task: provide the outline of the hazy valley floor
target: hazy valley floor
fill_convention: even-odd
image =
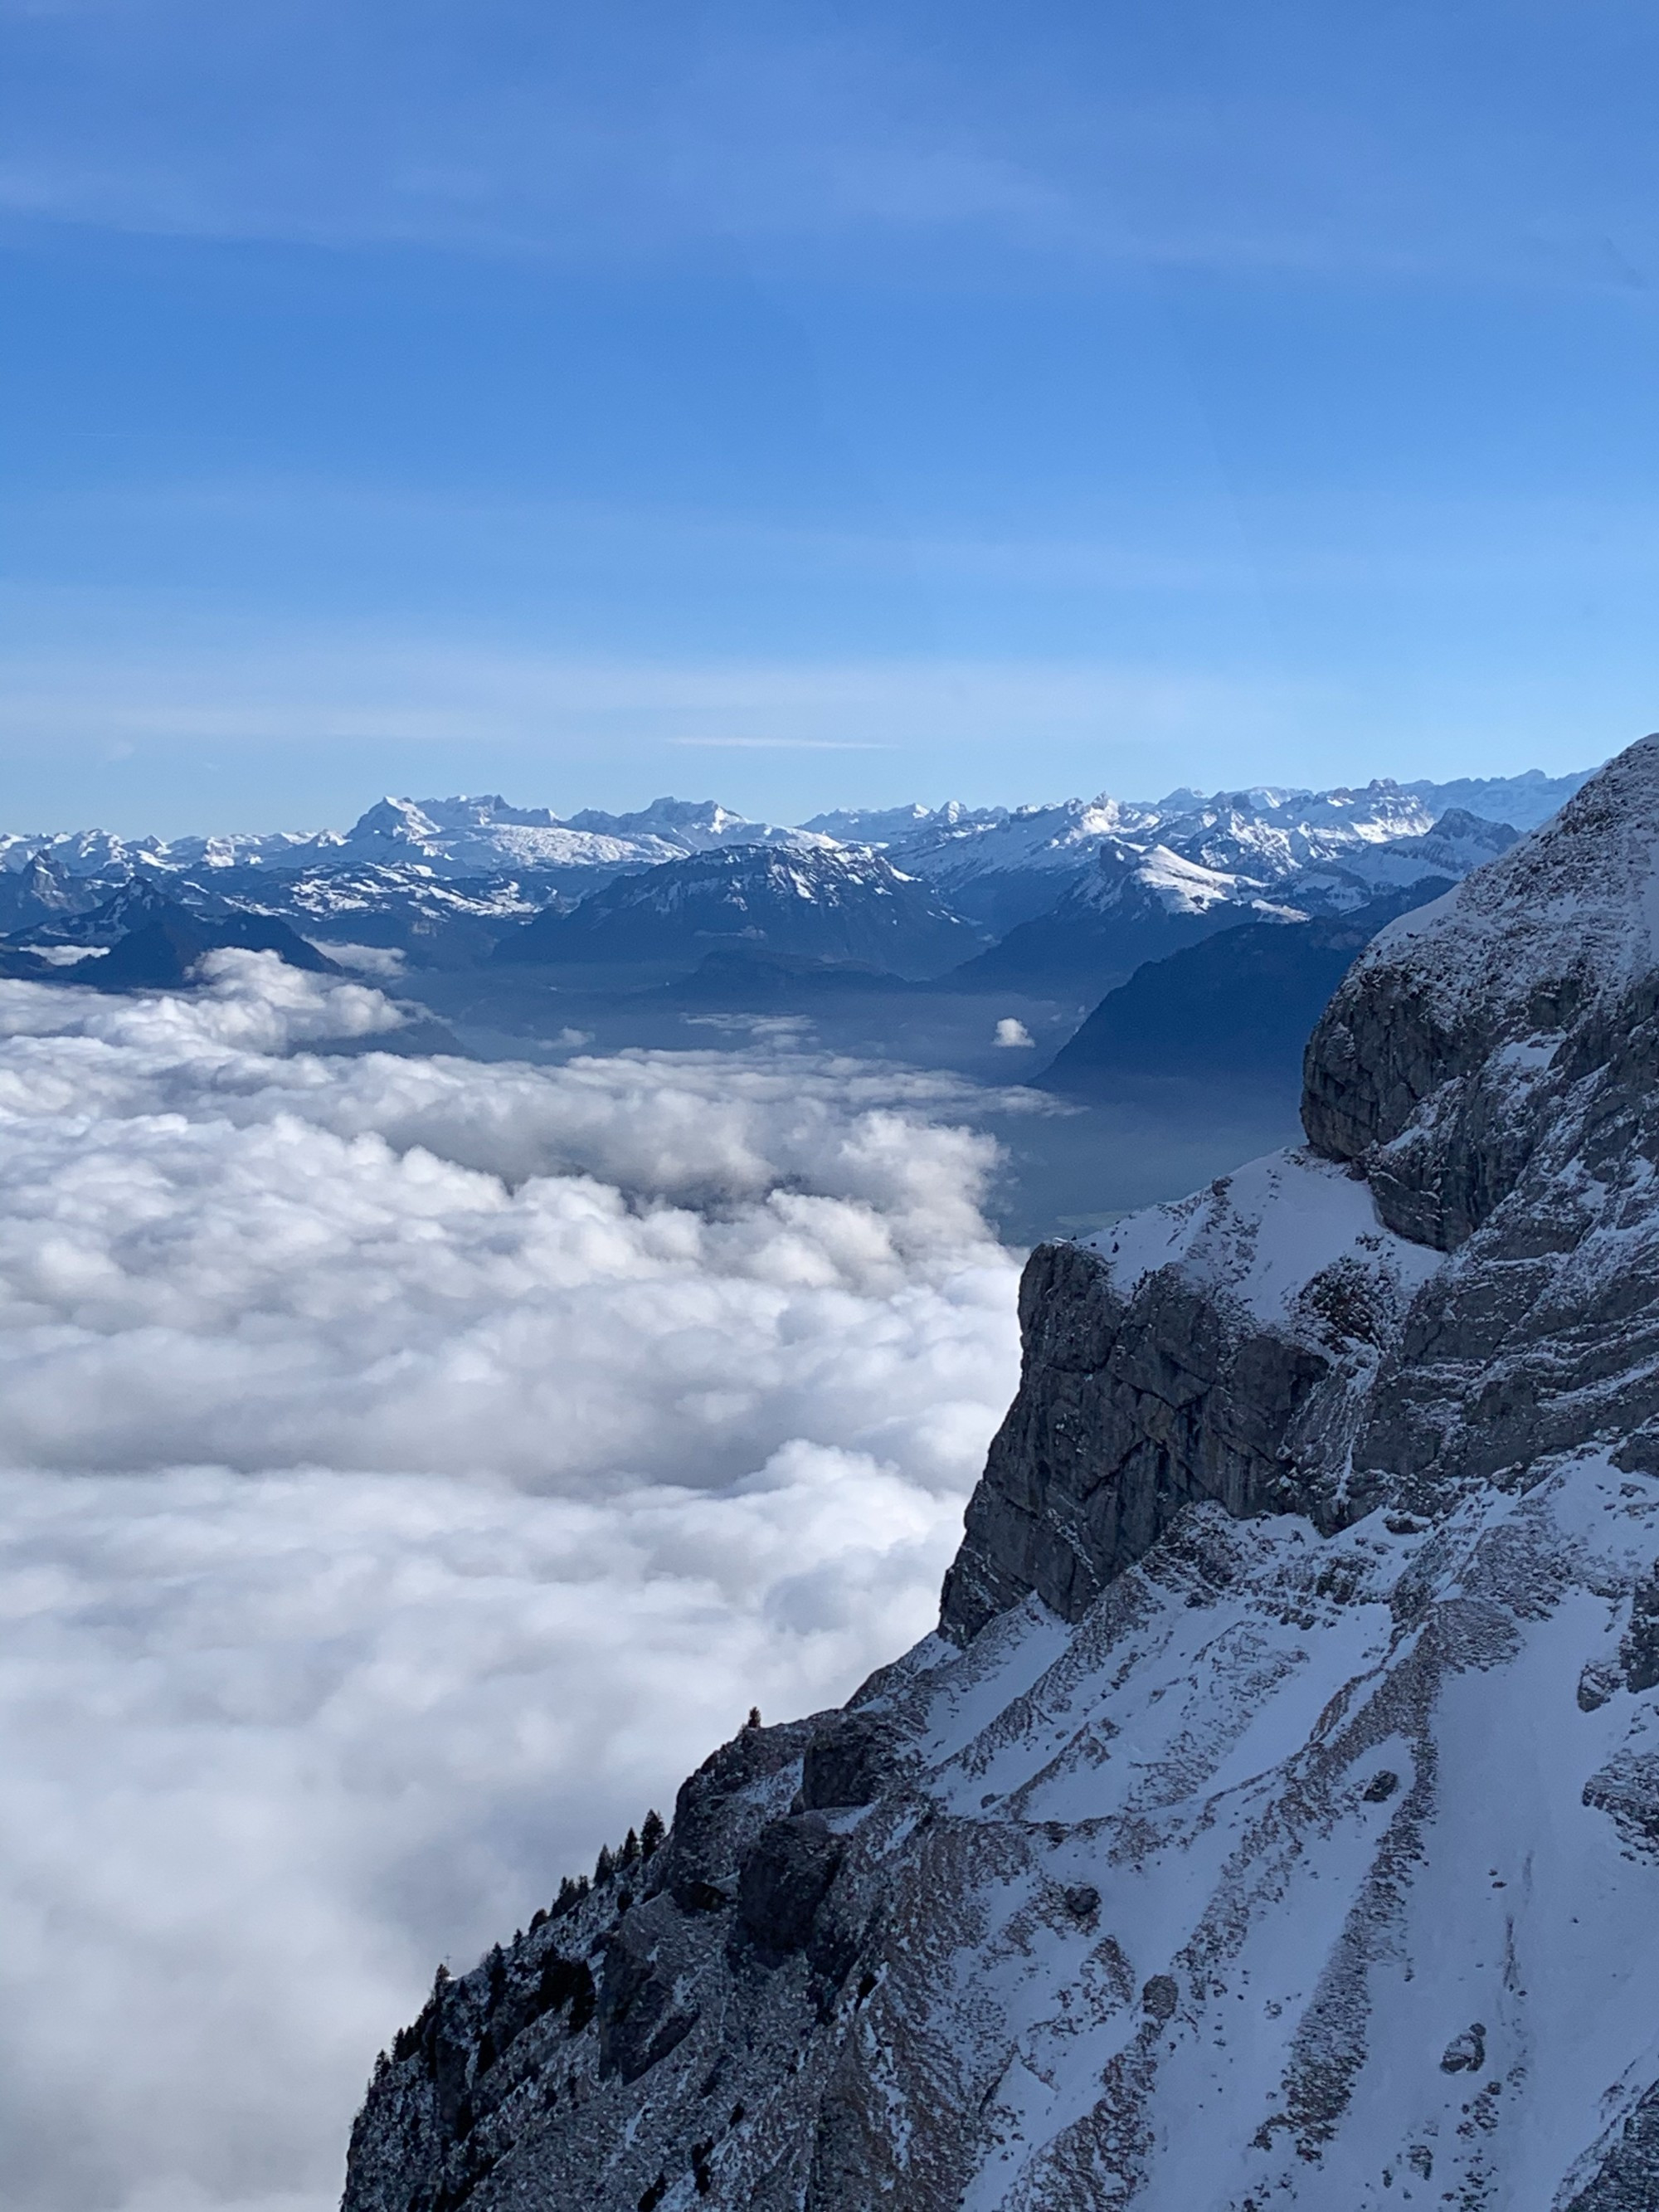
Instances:
[[[639,1051],[788,1049],[963,1077],[952,1115],[996,1139],[1000,1153],[984,1194],[985,1213],[1006,1243],[1020,1249],[1053,1234],[1085,1233],[1138,1207],[1180,1194],[1300,1135],[1294,1073],[1278,1079],[1120,1079],[1096,1099],[1063,1101],[1018,1091],[1052,1059],[1089,1009],[1076,998],[955,991],[935,985],[804,993],[771,1010],[690,1000],[671,981],[627,973],[599,981],[580,973],[488,975],[415,970],[398,977],[396,989],[439,1018],[465,1049],[486,1060],[527,1059],[560,1063],[579,1055]],[[1028,1042],[999,1043],[999,1025],[1012,1022]]]

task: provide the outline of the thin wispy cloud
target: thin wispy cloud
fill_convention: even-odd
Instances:
[[[1152,666],[1011,659],[589,659],[376,635],[332,638],[313,632],[235,647],[113,655],[93,671],[27,650],[12,655],[0,715],[0,740],[108,732],[159,738],[170,732],[262,739],[374,733],[420,742],[568,732],[617,720],[662,743],[882,750],[922,733],[1014,737],[1034,724],[1100,727],[1128,717],[1168,730],[1198,726],[1218,714],[1261,725],[1313,690],[1243,676],[1237,680]],[[870,733],[847,737],[849,720]]]
[[[684,748],[744,750],[795,750],[848,752],[888,751],[895,749],[890,744],[856,739],[769,738],[688,737],[668,739],[670,745]]]
[[[971,29],[931,7],[789,20],[736,6],[528,19],[517,7],[428,9],[414,20],[366,1],[329,15],[263,1],[231,11],[179,0],[133,10],[11,9],[14,94],[0,202],[24,216],[222,238],[423,243],[572,256],[650,252],[700,240],[896,241],[960,233],[1022,252],[1233,270],[1371,269],[1401,276],[1500,263],[1508,279],[1620,285],[1656,264],[1650,167],[1638,152],[1644,133],[1579,132],[1554,110],[1565,74],[1611,104],[1636,100],[1652,26],[1623,8],[1576,17],[1566,45],[1550,11],[1401,9],[1363,21],[1290,4],[1244,18],[1200,3],[1147,20],[1045,8],[1013,31],[981,15]],[[491,28],[511,42],[515,67],[497,71]]]
[[[1093,535],[856,529],[670,506],[628,505],[350,481],[338,477],[243,477],[97,485],[52,495],[54,519],[86,532],[159,526],[376,533],[387,529],[475,557],[482,548],[510,545],[531,560],[578,545],[591,570],[612,562],[664,580],[716,562],[734,576],[790,570],[803,579],[963,580],[1030,590],[1223,599],[1315,589],[1441,590],[1611,586],[1647,576],[1659,532],[1659,507],[1643,481],[1594,492],[1559,485],[1482,495],[1443,489],[1431,506],[1400,495],[1370,503],[1376,531],[1364,542],[1334,525],[1328,511],[1301,488],[1263,487],[1252,501],[1253,516],[1273,525],[1269,538],[1253,538],[1236,508],[1195,498],[1166,500],[1154,535],[1145,515],[1102,501],[1100,526]],[[12,512],[28,523],[46,504],[19,495]]]
[[[1268,775],[1327,783],[1377,769],[1511,765],[1572,712],[1559,765],[1643,725],[1656,539],[1631,486],[1648,413],[1640,305],[1659,267],[1656,153],[1643,99],[1659,34],[1640,11],[1313,6],[988,9],[708,7],[339,6],[151,0],[133,7],[15,8],[0,15],[0,135],[16,330],[3,398],[31,429],[7,482],[15,573],[34,595],[79,589],[121,611],[65,627],[66,651],[6,666],[31,805],[67,819],[79,769],[53,748],[172,744],[266,818],[282,788],[247,769],[257,746],[332,747],[308,815],[400,778],[392,751],[540,748],[575,804],[643,796],[667,763],[728,735],[773,817],[866,796],[814,779],[855,738],[883,798],[958,784],[941,749],[1015,744],[1042,790]],[[375,635],[477,646],[477,696],[389,674]],[[335,680],[288,665],[296,631],[333,623],[363,637],[363,666]],[[220,647],[252,606],[265,627],[240,658]],[[651,664],[677,682],[675,700],[615,671]],[[122,647],[145,613],[174,653]],[[548,675],[501,683],[489,650]],[[1086,704],[1062,699],[1064,667],[1089,671]]]

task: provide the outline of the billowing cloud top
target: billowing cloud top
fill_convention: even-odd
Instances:
[[[0,1702],[9,1791],[0,1817],[0,1869],[13,1936],[0,1962],[0,2119],[24,2207],[310,2206],[331,2203],[350,2106],[372,2052],[447,1948],[460,1959],[633,1820],[756,1700],[770,1711],[823,1705],[926,1626],[965,1492],[1014,1377],[1012,1267],[977,1211],[992,1148],[948,1125],[949,1085],[783,1052],[629,1055],[545,1069],[393,1056],[371,1048],[401,1018],[380,994],[228,953],[199,994],[137,1002],[0,984],[0,1486],[7,1493],[0,1597],[14,1623]]]

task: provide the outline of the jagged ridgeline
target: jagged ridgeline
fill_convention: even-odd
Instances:
[[[1372,943],[1338,989],[1306,1052],[1305,1148],[1261,1162],[1192,1199],[1032,1256],[1024,1284],[1024,1376],[969,1511],[939,1629],[833,1714],[742,1731],[684,1784],[660,1846],[435,1995],[374,2078],[350,2150],[348,2212],[506,2212],[506,2207],[942,2212],[1137,2207],[1164,2212],[1357,2212],[1410,2202],[1510,2212],[1652,2212],[1659,2193],[1659,739],[1644,740],[1599,774],[1545,827]]]

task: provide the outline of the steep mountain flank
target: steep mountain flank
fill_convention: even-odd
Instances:
[[[339,967],[279,919],[234,913],[218,917],[202,916],[176,906],[163,908],[118,940],[104,957],[78,964],[64,978],[106,991],[180,988],[191,980],[199,962],[210,951],[229,949],[273,952],[288,965],[313,973],[339,975]]]
[[[1453,809],[1427,830],[1395,836],[1368,837],[1351,821],[1297,823],[1297,811],[1320,815],[1328,808],[1206,806],[1157,828],[1156,835],[1107,835],[1093,829],[1093,864],[1072,878],[1054,904],[1017,926],[949,978],[962,988],[1048,988],[1097,999],[1122,983],[1139,965],[1160,961],[1244,924],[1320,921],[1336,937],[1367,908],[1391,897],[1400,908],[1421,903],[1516,842],[1514,830]],[[1293,1042],[1297,1055],[1322,997],[1303,1017]],[[1401,795],[1374,804],[1386,823]]]
[[[1090,872],[1076,878],[1048,910],[1013,927],[1000,941],[957,969],[950,981],[963,988],[1030,988],[1035,984],[1075,990],[1086,1001],[1112,988],[1143,963],[1153,962],[1264,911],[1255,884],[1189,861],[1160,844],[1148,849],[1115,838],[1102,843]]]
[[[1430,878],[1428,883],[1373,900],[1349,914],[1310,921],[1244,921],[1145,965],[1104,998],[1035,1081],[1036,1086],[1074,1097],[1109,1096],[1126,1080],[1188,1078],[1225,1084],[1251,1083],[1287,1087],[1292,1106],[1299,1091],[1304,1045],[1309,1030],[1356,956],[1378,931],[1406,908],[1452,888],[1448,879]]]
[[[1099,1589],[1194,1495],[1249,1512],[1280,1498],[1326,1519],[1399,1495],[1432,1509],[1457,1479],[1510,1470],[1607,1431],[1627,1459],[1659,1404],[1656,1224],[1650,1163],[1659,1143],[1654,1096],[1659,977],[1651,930],[1659,915],[1659,739],[1646,740],[1610,764],[1541,830],[1450,892],[1386,927],[1348,972],[1306,1048],[1304,1107],[1310,1153],[1259,1164],[1204,1195],[1120,1225],[1098,1254],[1038,1252],[1031,1267],[1080,1270],[1073,1296],[1033,1293],[1027,1359],[1069,1338],[1066,1316],[1102,1308],[1085,1370],[1104,1402],[1069,1428],[1084,1463],[1082,1497],[1052,1454],[1010,1448],[1011,1430],[1059,1402],[1059,1384],[1025,1388],[994,1448],[947,1596],[946,1619],[978,1620],[971,1588],[1005,1589],[1002,1559],[1028,1517],[1077,1553],[1081,1589]],[[1225,1443],[1241,1407],[1262,1431],[1245,1480]],[[1103,1480],[1098,1446],[1121,1417],[1139,1453]],[[1421,1277],[1422,1255],[1463,1248],[1403,1305],[1397,1277]],[[1262,1291],[1263,1254],[1278,1255],[1272,1292]],[[1294,1391],[1279,1379],[1288,1362],[1304,1380]],[[1345,1212],[1340,1184],[1360,1177]]]
[[[936,975],[981,940],[975,930],[941,904],[929,887],[896,871],[879,853],[853,848],[787,851],[756,845],[710,851],[618,879],[590,895],[569,913],[544,913],[501,940],[495,957],[503,963],[661,963],[691,969],[713,949],[745,949],[780,955],[866,963],[908,975]]]
[[[206,910],[189,908],[154,883],[140,878],[126,885],[91,911],[21,933],[3,949],[9,957],[8,973],[112,991],[182,988],[207,953],[228,948],[274,952],[288,965],[315,973],[338,974],[339,967],[278,917],[232,910],[216,901]],[[82,956],[68,963],[62,956],[72,951]]]
[[[1505,2212],[1638,2212],[1659,2197],[1659,1219],[1658,1028],[1659,740],[1645,740],[1593,779],[1553,823],[1373,942],[1346,978],[1307,1048],[1305,1148],[1256,1163],[1192,1199],[1032,1255],[1022,1294],[1026,1366],[947,1581],[940,1628],[835,1713],[738,1735],[683,1786],[667,1840],[434,1995],[379,2066],[351,2146],[347,2212],[505,2212],[507,2207],[942,2212],[1372,2212],[1410,2202]]]

